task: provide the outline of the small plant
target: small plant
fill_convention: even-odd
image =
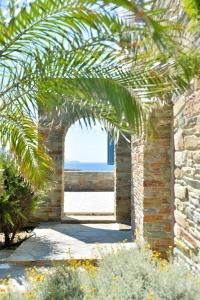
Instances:
[[[181,264],[161,259],[160,254],[147,249],[140,248],[127,250],[123,246],[113,252],[103,257],[98,266],[94,266],[94,261],[86,260],[82,262],[74,260],[68,265],[58,266],[48,270],[44,273],[40,273],[37,269],[29,270],[27,280],[28,287],[23,293],[19,292],[1,293],[5,297],[0,299],[9,300],[23,300],[30,299],[43,300],[49,300],[53,299],[60,300],[84,300],[88,299],[93,300],[128,300],[132,299],[139,300],[199,300],[200,290],[200,277],[192,274]]]
[[[5,246],[8,246],[13,243],[15,237],[17,232],[26,224],[28,219],[35,209],[40,201],[39,195],[34,192],[31,186],[19,173],[14,160],[12,156],[8,154],[1,153],[0,160],[2,171],[1,179],[3,187],[3,191],[0,195],[0,230],[4,233],[5,241]]]
[[[181,265],[172,261],[163,260],[159,254],[148,249],[137,249],[123,250],[106,255],[100,263],[98,270],[92,274],[87,273],[87,277],[83,272],[79,274],[82,278],[82,282],[85,298],[97,300],[103,299],[112,300],[127,300],[131,299],[156,300],[175,300],[179,299],[184,300],[195,300],[199,299],[200,292],[199,277],[192,275],[181,263]]]

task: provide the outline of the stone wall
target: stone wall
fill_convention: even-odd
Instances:
[[[102,172],[82,171],[64,171],[64,187],[65,191],[114,191],[114,174],[111,170],[111,172]]]
[[[168,247],[173,245],[173,225],[174,221],[173,212],[173,178],[172,174],[173,162],[173,125],[172,104],[168,104],[152,113],[151,121],[157,131],[153,138],[137,140],[133,137],[132,142],[132,216],[135,216],[134,226],[133,230],[136,232],[137,236],[140,240],[144,240],[149,243],[152,249],[165,253],[168,249]]]
[[[53,166],[51,189],[44,202],[37,211],[32,221],[61,221],[64,217],[64,157],[65,137],[69,128],[73,124],[68,121],[72,120],[71,113],[69,117],[66,111],[60,112],[55,111],[47,112],[40,109],[39,112],[39,131],[42,136],[43,143],[48,153],[52,158]],[[102,179],[102,175],[87,173],[85,172],[81,179],[82,183],[80,181],[81,187],[76,186],[79,190],[88,189],[88,180],[89,181],[93,180],[92,185],[95,181],[99,188],[102,183],[103,187],[103,190],[106,185],[106,190],[114,186],[115,196],[115,214],[117,222],[130,222],[130,202],[131,180],[131,153],[130,147],[124,139],[125,138],[120,137],[115,149],[115,167],[114,174],[108,175],[106,171],[104,181]],[[86,188],[83,187],[84,182],[87,186]],[[85,176],[85,182],[82,181]],[[99,183],[96,181],[100,180]]]
[[[175,213],[175,241],[176,247],[175,252],[177,256],[185,261],[195,269],[200,271],[200,82],[196,81],[190,91],[176,102],[174,106],[174,127],[175,133],[174,137],[175,145],[175,204],[176,208]]]
[[[120,136],[117,144],[115,147],[115,175],[116,173],[115,180],[115,213],[117,222],[120,223],[130,224],[131,222],[131,145],[124,137]]]
[[[144,197],[144,146],[144,140],[142,139],[137,139],[134,137],[132,137],[132,146],[131,144],[132,150],[131,156],[132,160],[132,178],[131,201],[131,222],[132,226],[133,236],[143,240],[143,227],[144,215],[143,211],[144,207],[143,205]]]

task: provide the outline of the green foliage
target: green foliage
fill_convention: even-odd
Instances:
[[[117,9],[115,4],[110,11],[107,8],[109,4],[96,3],[92,0],[84,1],[36,0],[24,5],[18,4],[14,1],[8,0],[7,10],[0,5],[0,95],[1,102],[0,107],[0,141],[4,146],[8,146],[10,150],[14,154],[23,175],[36,186],[41,186],[49,177],[51,170],[51,159],[45,154],[45,150],[38,135],[37,120],[37,110],[38,104],[44,105],[46,109],[50,109],[58,103],[49,103],[47,98],[41,104],[41,99],[39,99],[37,86],[34,85],[35,79],[41,80],[40,74],[38,70],[41,66],[37,65],[37,71],[35,67],[38,54],[45,56],[49,49],[69,49],[73,52],[75,47],[87,47],[81,42],[84,40],[83,36],[87,36],[87,43],[92,44],[92,40],[95,39],[93,50],[96,56],[101,56],[103,51],[112,47],[104,45],[106,41],[115,40],[114,33],[122,31],[121,21],[113,14],[112,9]],[[84,65],[89,60],[80,62]]]
[[[1,229],[4,234],[5,238],[5,244],[6,246],[10,245],[13,241],[16,234],[19,229],[25,225],[29,217],[33,213],[40,201],[39,194],[34,193],[31,186],[19,173],[17,169],[14,161],[12,157],[8,154],[2,153],[0,159],[2,171],[2,176],[1,180],[3,185],[4,190],[0,197],[0,225]]]
[[[197,20],[197,19],[200,15],[200,4],[199,0],[183,0],[184,7],[188,14],[192,19]]]
[[[200,280],[199,276],[192,274],[186,269],[182,263],[168,262],[159,258],[157,253],[153,254],[150,250],[138,249],[134,249],[126,250],[122,248],[115,253],[104,256],[100,262],[98,267],[94,267],[87,262],[80,268],[81,264],[77,262],[70,267],[65,266],[57,267],[49,271],[47,275],[43,275],[39,272],[32,272],[32,276],[29,280],[30,285],[24,293],[11,293],[2,299],[9,300],[17,299],[21,300],[29,299],[31,291],[33,299],[44,300],[56,299],[60,300],[69,299],[81,299],[102,300],[106,299],[111,300],[128,300],[132,299],[141,300],[175,300],[179,299],[184,300],[198,300],[200,292]],[[30,282],[31,278],[34,284]]]
[[[38,105],[52,113],[52,123],[54,119],[54,112],[69,112],[68,116],[76,119],[84,118],[90,125],[90,120],[97,118],[104,121],[106,127],[110,130],[115,131],[132,132],[140,134],[142,130],[142,123],[146,119],[148,107],[153,103],[170,100],[173,93],[179,94],[187,88],[192,77],[195,72],[191,72],[191,59],[182,59],[189,56],[184,46],[180,45],[179,36],[181,26],[163,17],[164,9],[151,8],[154,1],[104,0],[100,1],[88,0],[34,0],[19,6],[16,1],[8,0],[8,9],[5,14],[0,4],[0,142],[14,153],[23,176],[36,186],[40,186],[49,179],[52,168],[50,159],[45,153],[46,149],[42,146],[41,138],[38,134]]]
[[[123,250],[116,254],[112,254],[105,257],[100,264],[99,269],[95,275],[88,274],[88,276],[81,276],[84,283],[82,284],[86,286],[85,294],[93,289],[95,292],[90,299],[106,299],[110,300],[114,299],[118,300],[122,299],[126,300],[133,299],[176,300],[176,299],[197,300],[200,292],[199,277],[191,275],[189,272],[182,264],[178,264],[171,262],[164,261],[153,256],[151,251],[147,250],[135,249],[133,250]]]
[[[79,300],[84,299],[84,294],[82,290],[81,289],[81,282],[79,277],[79,273],[77,270],[73,270],[68,268],[57,268],[57,271],[53,274],[55,275],[49,275],[49,276],[44,282],[43,288],[39,289],[38,288],[38,293],[37,297],[38,299],[47,300],[53,299],[60,300],[66,299],[71,300]]]

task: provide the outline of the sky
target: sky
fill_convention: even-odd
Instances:
[[[80,126],[78,121],[72,126],[71,126],[67,133],[65,141],[65,161],[69,161],[92,162],[102,162],[107,163],[107,133],[101,129],[100,124],[96,124],[93,128],[87,129],[85,125],[82,125],[82,129]]]

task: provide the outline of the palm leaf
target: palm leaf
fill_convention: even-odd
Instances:
[[[48,110],[55,108],[62,113],[73,111],[69,116],[74,119],[82,117],[86,120],[104,119],[106,124],[110,129],[117,128],[122,131],[140,133],[142,129],[142,124],[146,118],[146,111],[150,104],[170,99],[174,90],[178,95],[187,88],[191,77],[197,70],[194,65],[195,58],[185,54],[183,47],[177,47],[177,38],[180,28],[175,23],[159,17],[163,10],[151,9],[152,0],[141,5],[141,1],[115,0],[111,1],[77,0],[35,0],[30,5],[19,8],[13,1],[9,1],[10,7],[6,17],[0,12],[0,73],[1,79],[0,102],[0,135],[2,143],[9,146],[15,154],[23,172],[36,185],[48,172],[49,159],[45,154],[38,141],[37,122],[38,105],[42,105]],[[124,22],[121,16],[126,9],[127,17]],[[123,8],[122,13],[118,16],[119,7]],[[191,60],[193,65],[188,70]]]
[[[49,157],[45,153],[41,147],[40,137],[38,136],[38,132],[36,124],[35,125],[33,121],[28,115],[23,113],[16,106],[13,110],[10,106],[7,108],[0,112],[0,140],[3,147],[9,144],[10,151],[16,153],[16,159],[22,175],[25,174],[26,178],[31,182],[37,187],[40,187],[44,185],[50,174],[50,168],[51,162]]]

